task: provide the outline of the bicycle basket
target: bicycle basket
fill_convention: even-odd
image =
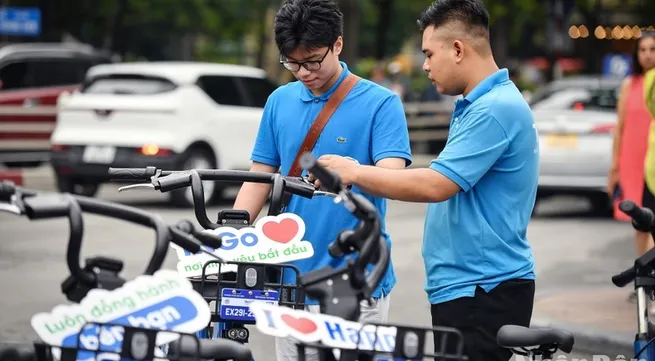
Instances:
[[[254,324],[255,320],[249,309],[248,304],[255,300],[264,301],[296,309],[304,309],[305,294],[298,282],[299,271],[295,266],[286,264],[271,264],[252,262],[221,262],[217,260],[210,260],[204,264],[201,279],[191,279],[194,288],[208,303],[215,302],[213,309],[212,322],[236,321],[242,324]],[[296,283],[284,283],[285,275],[292,271],[296,279]],[[222,267],[229,267],[237,272],[224,272]]]
[[[84,325],[76,338],[69,342],[64,341],[62,346],[56,346],[40,341],[34,342],[34,357],[30,360],[41,361],[105,361],[109,360],[118,361],[146,360],[151,361],[163,360],[176,361],[200,361],[200,343],[195,335],[184,333],[135,327],[109,323],[99,323],[89,322]],[[166,344],[183,341],[188,345],[190,341],[192,344],[177,352],[167,352]]]
[[[315,342],[309,343],[297,342],[298,361],[305,361],[309,353],[318,353],[321,361],[420,361],[424,360],[445,361],[465,361],[469,359],[464,353],[464,338],[460,331],[454,328],[440,327],[421,327],[393,324],[363,323],[359,331],[334,330],[331,334],[334,339],[329,342],[326,338],[321,342]],[[431,332],[434,343],[439,347],[433,347],[430,343],[429,335]]]

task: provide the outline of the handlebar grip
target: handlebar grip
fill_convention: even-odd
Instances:
[[[641,231],[648,232],[652,227],[655,220],[655,215],[650,209],[646,208],[639,207],[637,204],[630,200],[625,200],[620,202],[619,207],[620,210],[631,217],[633,220],[633,226],[637,229]]]
[[[63,217],[68,217],[70,210],[70,202],[68,198],[59,194],[54,195],[47,195],[24,198],[25,210],[26,216],[30,219],[45,219]]]
[[[340,193],[343,187],[341,182],[339,176],[320,165],[315,157],[309,152],[307,152],[302,155],[300,162],[301,168],[309,170],[317,179],[319,179],[324,188],[331,192],[336,193]]]
[[[173,174],[159,178],[158,181],[161,192],[166,192],[187,187],[191,185],[191,179],[189,173],[173,173]]]
[[[377,248],[378,254],[375,258],[375,266],[366,280],[369,289],[373,290],[377,288],[387,271],[391,256],[389,247],[384,237],[378,237],[377,247],[373,244],[373,248]]]
[[[612,276],[612,282],[615,286],[619,287],[623,287],[634,280],[636,276],[636,272],[634,267],[630,267],[630,268],[624,271],[619,274]]]
[[[186,232],[182,230],[176,226],[173,227],[170,227],[171,235],[172,235],[171,240],[176,244],[186,250],[194,254],[200,252],[201,248],[201,244],[195,241],[192,236]]]
[[[217,235],[202,230],[198,232],[190,221],[186,220],[182,220],[177,223],[175,227],[180,230],[186,233],[192,234],[195,238],[203,244],[211,248],[217,249],[221,247],[222,243],[222,239]]]
[[[285,180],[285,186],[290,193],[306,198],[311,199],[314,195],[315,189],[313,185],[305,182],[302,180],[292,177],[287,177]]]
[[[16,185],[11,181],[5,180],[0,183],[0,201],[7,202],[8,202],[15,193],[16,191]]]
[[[353,232],[349,230],[345,230],[339,234],[337,239],[329,245],[328,250],[330,256],[334,258],[339,258],[344,256],[344,253],[342,249],[342,245],[346,242],[346,238],[350,236]]]
[[[217,249],[221,247],[222,243],[222,238],[221,238],[217,235],[210,233],[207,231],[202,231],[198,232],[194,232],[193,236],[205,245],[211,248]]]
[[[156,167],[152,166],[149,166],[145,168],[109,168],[108,172],[110,179],[115,180],[143,180],[148,179],[156,174]]]

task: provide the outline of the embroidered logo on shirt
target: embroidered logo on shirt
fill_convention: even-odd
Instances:
[[[339,143],[346,143],[347,141],[347,139],[343,137],[339,137],[335,140]]]

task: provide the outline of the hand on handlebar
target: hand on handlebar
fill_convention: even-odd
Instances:
[[[350,189],[357,178],[357,171],[360,165],[358,161],[349,157],[344,157],[337,155],[324,155],[319,157],[317,161],[321,166],[330,171],[337,174],[342,184]],[[310,172],[309,177],[309,181],[313,183],[316,189],[318,189],[322,187],[320,179]],[[328,184],[323,187],[329,191],[333,191],[333,185]]]
[[[325,313],[352,320],[357,319],[360,311],[359,307],[360,301],[365,299],[369,300],[373,292],[377,287],[386,271],[390,260],[390,252],[386,239],[381,236],[381,224],[377,210],[371,202],[360,194],[352,192],[344,187],[339,176],[321,165],[311,153],[306,153],[301,157],[300,166],[314,175],[326,189],[337,194],[339,199],[350,212],[362,222],[354,231],[345,231],[330,247],[330,254],[338,256],[360,251],[354,261],[344,268],[335,270],[329,268],[317,270],[300,276],[300,281],[309,297],[321,300],[321,304],[325,309]],[[372,271],[367,275],[368,264],[374,264]],[[339,302],[329,302],[336,298]]]

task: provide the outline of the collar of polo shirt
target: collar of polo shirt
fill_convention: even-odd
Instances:
[[[343,70],[339,78],[335,84],[326,92],[318,96],[314,95],[308,88],[303,86],[300,91],[300,99],[306,102],[309,102],[317,100],[327,101],[331,95],[335,92],[338,87],[350,72],[348,68],[346,62],[340,61],[341,67],[342,65]]]

